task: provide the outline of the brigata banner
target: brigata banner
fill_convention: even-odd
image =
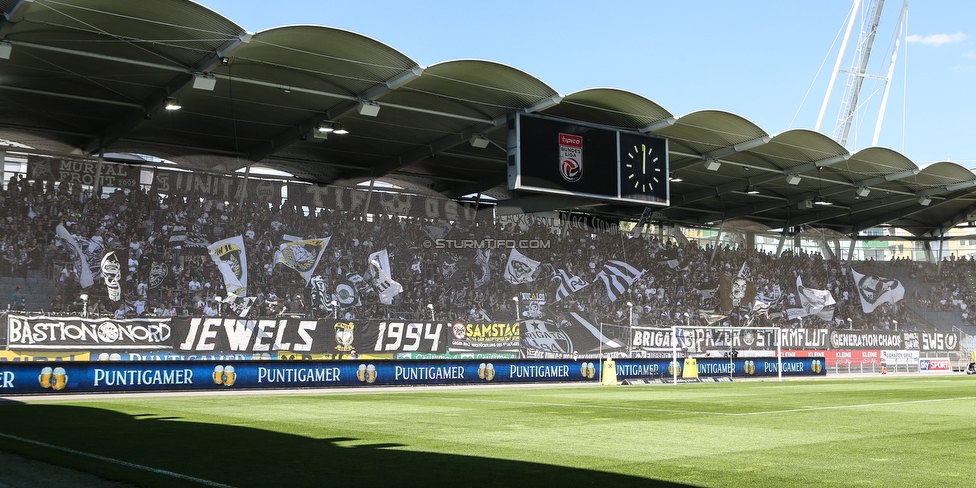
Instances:
[[[85,350],[89,351],[106,350],[142,350],[171,349],[172,339],[170,319],[157,319],[153,318],[121,320],[106,318],[91,319],[79,317],[58,317],[18,315],[11,313],[6,315],[6,330],[7,348],[13,350]]]
[[[173,350],[178,353],[272,353],[283,351],[305,354],[327,354],[343,358],[354,350],[359,354],[412,352],[439,353],[446,351],[446,324],[426,322],[419,323],[386,321],[341,321],[329,319],[310,319],[288,318],[254,320],[234,318],[176,318],[173,323]]]
[[[707,351],[733,348],[739,350],[776,350],[775,331],[738,328],[721,329],[683,328],[678,330],[679,341],[678,348],[691,353],[703,353]],[[658,328],[632,327],[631,351],[672,351],[674,334],[670,328]],[[786,349],[805,349],[809,348],[822,349],[827,347],[829,334],[827,329],[781,329],[780,334],[781,348]]]

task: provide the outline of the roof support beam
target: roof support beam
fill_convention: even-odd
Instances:
[[[717,159],[739,152],[743,152],[765,144],[771,140],[771,136],[762,136],[733,146],[717,149],[703,154],[699,156],[701,160],[705,161],[713,159]]]
[[[0,38],[4,38],[12,26],[12,25],[22,20],[24,15],[30,8],[34,4],[34,0],[19,0],[9,11],[5,11],[0,19]]]
[[[330,97],[339,98],[343,100],[324,113],[316,115],[304,121],[297,126],[297,130],[288,130],[278,134],[270,142],[251,149],[248,158],[254,161],[259,161],[269,156],[275,152],[296,142],[307,136],[322,121],[335,121],[357,110],[360,100],[376,100],[396,89],[407,84],[422,75],[424,69],[416,66],[404,71],[390,80],[375,85],[358,96],[319,93]],[[248,83],[277,86],[270,83],[258,82],[254,80],[239,80]],[[305,92],[313,91],[289,86],[290,90]]]
[[[86,154],[92,154],[105,149],[136,127],[163,105],[168,97],[190,85],[193,81],[193,73],[203,72],[220,63],[221,58],[243,43],[250,42],[251,34],[244,34],[236,39],[229,41],[216,50],[215,54],[203,59],[185,72],[177,74],[163,88],[155,90],[151,95],[142,101],[141,107],[128,111],[113,123],[101,131],[100,135],[90,140],[81,146],[81,150]]]
[[[577,197],[558,195],[533,195],[533,196],[511,199],[498,202],[496,206],[496,215],[508,215],[565,209],[600,206],[604,204],[605,202]]]
[[[958,213],[950,219],[939,224],[938,228],[935,229],[924,234],[919,237],[938,237],[944,234],[961,222],[969,220],[968,217],[974,213],[976,213],[976,203],[967,207],[962,212]]]

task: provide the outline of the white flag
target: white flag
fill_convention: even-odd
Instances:
[[[899,280],[880,277],[872,275],[863,275],[851,269],[853,279],[857,288],[862,307],[863,313],[872,313],[876,308],[884,303],[889,303],[894,304],[904,298],[905,289]]]
[[[369,254],[369,263],[373,276],[372,283],[379,296],[380,302],[385,305],[391,305],[394,297],[404,290],[401,284],[392,279],[391,274],[388,251],[384,248],[383,250]]]
[[[275,264],[282,264],[299,272],[303,277],[307,286],[331,238],[295,240],[290,236],[285,236],[286,242],[280,243],[278,251],[275,252]]]
[[[238,296],[246,296],[247,278],[247,264],[243,236],[236,236],[212,243],[208,247],[209,254],[222,274],[228,294],[234,294]]]
[[[75,260],[74,264],[79,276],[79,283],[82,288],[88,288],[94,284],[94,279],[84,251],[75,239],[61,223],[56,228],[56,233],[68,246],[72,253]]]
[[[518,284],[531,282],[535,281],[537,272],[541,263],[525,256],[514,248],[512,248],[504,274],[505,280],[513,284]]]

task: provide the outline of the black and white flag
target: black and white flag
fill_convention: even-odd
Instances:
[[[566,270],[562,269],[557,269],[555,272],[555,276],[559,282],[555,295],[555,301],[557,302],[582,289],[588,285],[583,279],[576,275],[570,276]]]
[[[643,275],[644,270],[638,270],[625,262],[616,260],[610,260],[603,267],[596,277],[604,282],[607,290],[608,297],[613,301],[617,299],[638,279]]]

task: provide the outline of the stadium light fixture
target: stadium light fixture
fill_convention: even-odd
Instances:
[[[194,73],[193,76],[192,88],[208,91],[213,91],[216,83],[216,78],[213,74],[205,73]]]
[[[786,179],[787,183],[791,185],[797,185],[800,183],[801,179],[800,175],[794,174],[789,174]]]
[[[9,59],[12,52],[12,46],[10,42],[6,40],[2,40],[0,43],[0,59]]]
[[[168,111],[175,111],[180,109],[183,107],[179,103],[178,99],[174,98],[167,98],[164,108]]]
[[[924,197],[919,198],[918,203],[923,206],[927,206],[932,202],[931,198],[923,196]]]
[[[710,171],[717,171],[721,167],[721,163],[718,160],[712,159],[705,161],[705,168]]]
[[[858,187],[855,193],[857,197],[867,197],[870,193],[870,189],[866,187]]]
[[[490,141],[484,134],[473,134],[470,139],[470,145],[476,148],[485,148],[489,145]]]
[[[360,100],[359,103],[358,112],[360,115],[373,117],[377,116],[380,109],[379,103],[371,100]]]
[[[316,125],[316,132],[320,134],[324,134],[333,133],[339,135],[349,134],[348,130],[345,130],[340,123],[336,122],[323,121]]]
[[[756,194],[760,193],[753,185],[749,185],[747,188],[747,193],[750,194]]]

